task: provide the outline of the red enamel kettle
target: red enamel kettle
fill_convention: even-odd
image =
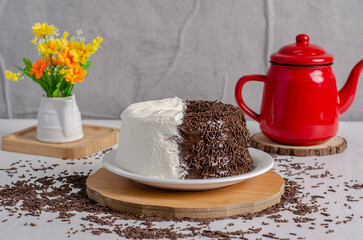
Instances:
[[[363,59],[355,66],[351,72],[347,81],[341,90],[337,91],[335,76],[332,70],[333,56],[325,51],[322,47],[309,43],[309,35],[301,34],[296,37],[296,43],[282,47],[278,52],[274,53],[270,56],[271,65],[266,75],[251,75],[240,78],[236,85],[235,92],[235,99],[240,108],[248,115],[259,123],[261,131],[273,141],[285,144],[306,146],[320,144],[326,141],[335,135],[338,129],[340,115],[347,111],[353,102],[359,76],[363,68]],[[260,114],[256,113],[246,106],[242,96],[242,89],[244,84],[249,81],[259,81],[264,83],[264,87]]]

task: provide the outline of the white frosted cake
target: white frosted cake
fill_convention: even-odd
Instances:
[[[176,97],[132,104],[123,111],[121,115],[122,123],[116,160],[117,164],[124,170],[141,175],[152,177],[174,179],[184,179],[216,178],[236,175],[250,171],[253,164],[247,149],[250,138],[245,122],[244,114],[240,109],[232,105],[208,101],[188,101]]]
[[[168,99],[160,100],[136,103],[131,105],[121,113],[122,124],[120,133],[119,144],[117,155],[117,164],[125,170],[147,176],[166,178],[181,178],[182,172],[179,166],[179,155],[178,144],[174,141],[169,140],[179,136],[177,126],[182,123],[183,115],[185,108],[185,104],[180,98],[170,98]]]

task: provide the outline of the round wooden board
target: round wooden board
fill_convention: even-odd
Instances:
[[[335,136],[326,142],[322,144],[310,146],[299,146],[285,145],[275,142],[271,140],[262,133],[257,133],[252,136],[251,147],[261,150],[268,153],[274,153],[279,155],[300,156],[320,156],[331,155],[343,152],[347,148],[347,143],[345,139],[339,136]]]
[[[86,189],[89,197],[104,206],[107,206],[115,210],[132,213],[167,217],[172,218],[181,218],[185,217],[196,218],[211,218],[224,217],[260,211],[279,202],[284,191],[284,179],[278,174],[271,170],[261,175],[227,187],[219,189],[206,191],[175,191],[158,189],[141,184],[115,174],[103,168],[89,176],[86,182]]]

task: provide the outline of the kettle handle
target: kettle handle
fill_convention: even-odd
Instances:
[[[258,122],[260,122],[260,115],[256,113],[248,107],[247,106],[244,101],[242,97],[242,89],[244,84],[249,81],[259,81],[265,83],[266,83],[266,76],[264,75],[247,75],[249,76],[244,76],[239,79],[236,85],[235,90],[235,99],[239,107],[250,117]]]

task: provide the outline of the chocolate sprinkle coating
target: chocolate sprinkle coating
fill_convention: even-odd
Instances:
[[[245,173],[253,169],[253,162],[249,153],[248,148],[250,140],[250,134],[247,128],[244,114],[241,109],[230,104],[225,104],[215,101],[192,101],[186,100],[186,108],[182,124],[177,127],[181,137],[179,144],[179,156],[181,160],[181,167],[188,173],[184,179],[205,179],[227,177]]]

